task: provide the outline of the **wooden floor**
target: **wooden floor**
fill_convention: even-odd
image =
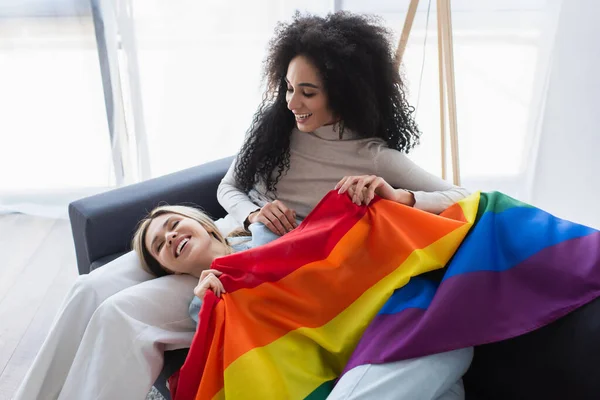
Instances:
[[[77,276],[76,261],[69,223],[65,220],[57,220],[18,214],[0,215],[0,400],[7,400],[11,399],[36,355],[67,292]]]

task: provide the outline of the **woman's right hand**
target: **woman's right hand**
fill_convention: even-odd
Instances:
[[[281,236],[297,227],[296,218],[296,212],[293,210],[286,207],[283,203],[278,200],[276,200],[271,203],[268,203],[259,210],[249,215],[247,220],[251,223],[259,222],[262,223],[270,230],[274,233]]]
[[[213,291],[217,297],[220,297],[222,293],[226,293],[226,292],[222,283],[218,277],[223,273],[219,271],[213,269],[209,269],[203,271],[200,276],[198,285],[194,289],[194,293],[198,298],[203,299],[206,292],[209,289]]]

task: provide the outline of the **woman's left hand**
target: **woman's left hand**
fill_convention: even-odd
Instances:
[[[401,189],[395,189],[386,182],[383,178],[372,175],[366,175],[362,176],[345,176],[335,187],[339,194],[347,193],[354,203],[358,205],[368,205],[373,199],[376,194],[385,199],[391,200],[404,205],[413,206],[415,202],[414,196],[411,192]]]
[[[203,270],[200,276],[199,281],[197,285],[194,289],[194,293],[198,298],[203,299],[206,292],[209,289],[213,291],[217,297],[226,292],[222,283],[219,279],[219,276],[222,275],[222,272],[213,269]]]

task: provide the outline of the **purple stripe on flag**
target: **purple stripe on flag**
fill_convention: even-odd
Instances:
[[[544,249],[513,268],[501,272],[489,271],[474,272],[457,275],[442,282],[428,309],[407,309],[396,314],[377,315],[365,332],[347,365],[344,372],[356,366],[371,363],[383,363],[413,358],[446,351],[503,340],[529,332],[548,324],[600,296],[600,231],[590,235],[566,241]]]

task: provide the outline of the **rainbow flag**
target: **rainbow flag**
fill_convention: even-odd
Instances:
[[[170,381],[174,399],[325,399],[340,375],[360,364],[390,362],[502,340],[531,331],[557,319],[600,295],[600,233],[593,229],[562,220],[499,193],[475,193],[438,216],[378,198],[368,207],[355,206],[346,196],[331,191],[295,231],[265,246],[218,259],[212,267],[224,272],[221,278],[228,293],[218,299],[210,292],[206,295],[200,315],[200,324],[184,366]]]

